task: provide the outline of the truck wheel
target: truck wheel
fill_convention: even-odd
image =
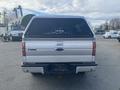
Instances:
[[[7,40],[6,36],[4,36],[1,38],[3,42],[6,42]]]
[[[86,73],[84,72],[79,72],[78,75],[83,76],[85,76]]]
[[[108,36],[109,39],[111,39],[111,36]]]
[[[34,76],[42,76],[42,74],[40,73],[31,73],[33,77]]]

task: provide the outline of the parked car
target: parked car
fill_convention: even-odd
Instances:
[[[106,32],[103,36],[103,38],[111,39],[112,38],[117,38],[118,36],[118,35],[117,31],[108,31],[110,32]]]
[[[22,51],[23,57],[22,64],[22,68],[24,72],[29,72],[33,74],[34,76],[36,73],[47,74],[65,74],[65,73],[69,74],[73,74],[84,73],[90,71],[94,71],[96,66],[97,65],[95,61],[96,47],[96,42],[95,37],[92,31],[85,18],[84,17],[76,16],[69,16],[55,15],[51,15],[49,16],[42,16],[36,17],[38,16],[33,17],[27,27],[23,36],[22,43]]]
[[[11,41],[18,40],[22,40],[22,36],[24,31],[24,29],[22,29],[20,25],[13,25],[12,24],[11,29],[9,32],[9,38]]]
[[[118,31],[117,39],[119,43],[120,41],[120,31]]]

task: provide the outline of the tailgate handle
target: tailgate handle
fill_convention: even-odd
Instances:
[[[64,49],[62,48],[57,48],[56,51],[64,51]]]
[[[36,51],[38,49],[27,49],[30,51]]]

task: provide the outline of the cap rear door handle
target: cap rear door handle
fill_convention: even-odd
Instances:
[[[37,51],[37,49],[30,48],[27,50],[32,51]]]
[[[64,49],[62,48],[57,48],[56,51],[64,51]]]

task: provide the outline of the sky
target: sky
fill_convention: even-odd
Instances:
[[[105,20],[108,20],[115,17],[120,17],[120,0],[0,0],[0,10],[2,10],[4,8],[11,9],[19,5],[20,5],[24,8],[25,8],[37,11],[41,11],[41,10],[46,12],[53,13],[65,13],[63,14],[67,13],[71,14],[84,16],[88,18],[92,23],[93,24],[97,25],[98,24],[105,22]]]

